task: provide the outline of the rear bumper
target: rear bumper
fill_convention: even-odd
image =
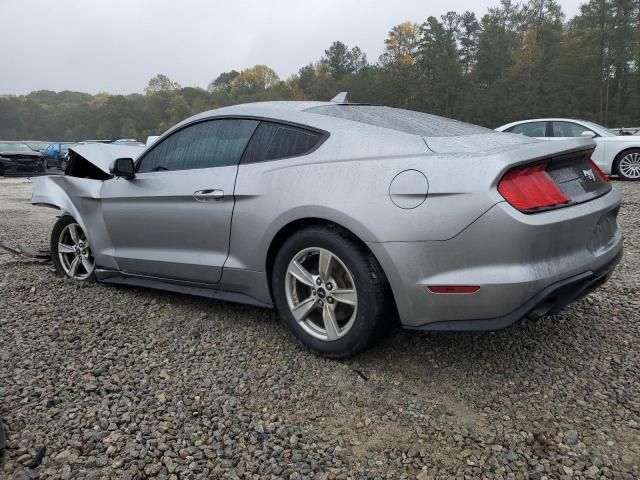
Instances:
[[[618,191],[613,189],[608,194],[583,204],[533,215],[522,214],[504,202],[498,203],[458,235],[445,241],[368,243],[383,268],[391,285],[402,325],[408,328],[431,330],[489,330],[503,328],[528,315],[539,316],[547,304],[549,313],[556,311],[604,282],[621,257],[623,237],[616,221],[620,198]],[[474,294],[430,293],[428,285],[472,285],[481,287]]]
[[[605,283],[609,278],[622,257],[622,251],[612,261],[603,268],[596,272],[588,271],[551,285],[544,289],[520,307],[508,314],[501,317],[473,320],[441,321],[413,327],[406,326],[410,329],[430,331],[493,331],[508,327],[524,318],[537,319],[547,315],[554,315],[570,304],[584,297]]]

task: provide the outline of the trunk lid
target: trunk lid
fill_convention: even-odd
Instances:
[[[546,169],[547,173],[553,180],[559,188],[570,200],[569,205],[581,203],[597,198],[609,192],[612,187],[610,183],[604,180],[591,160],[591,156],[592,150],[588,150],[558,157],[552,158]]]

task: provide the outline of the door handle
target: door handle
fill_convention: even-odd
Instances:
[[[218,200],[224,198],[224,191],[217,189],[208,189],[204,190],[200,190],[193,192],[193,196],[195,200],[202,202],[210,201],[211,199]]]

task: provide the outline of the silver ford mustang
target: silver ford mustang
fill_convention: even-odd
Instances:
[[[36,178],[32,203],[57,207],[63,211],[51,234],[51,251],[56,270],[77,280],[143,286],[275,308],[295,337],[312,350],[334,358],[345,358],[361,351],[398,319],[405,328],[428,330],[491,330],[505,327],[522,318],[552,314],[606,282],[622,254],[622,234],[616,221],[621,196],[590,158],[596,144],[589,137],[550,143],[413,111],[339,102],[270,102],[239,105],[202,113],[177,124],[147,148],[95,144],[75,147],[65,175]]]

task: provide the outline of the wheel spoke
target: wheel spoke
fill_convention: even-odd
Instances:
[[[331,253],[323,249],[321,249],[319,253],[319,274],[322,279],[326,281],[330,278],[330,270],[333,257]]]
[[[83,256],[81,262],[82,260],[82,264],[87,273],[91,273],[93,268],[93,264],[91,263],[89,259]]]
[[[71,277],[75,277],[80,264],[81,264],[81,260],[77,257],[75,257],[73,261],[71,263],[69,270],[69,274]]]
[[[75,224],[71,224],[69,227],[69,232],[73,242],[76,244],[78,244],[80,240],[78,232],[78,226]]]
[[[298,262],[294,260],[290,264],[288,269],[288,273],[294,277],[302,283],[311,287],[315,286],[312,274],[306,269]]]
[[[327,340],[331,341],[335,340],[339,338],[339,329],[335,315],[334,309],[329,304],[325,304],[323,308],[323,321],[327,336]]]
[[[75,251],[74,246],[68,245],[60,242],[59,244],[58,242],[58,252],[61,253],[74,253]]]
[[[350,305],[355,306],[357,301],[357,296],[355,290],[351,289],[338,289],[331,292],[332,297],[338,302]]]
[[[309,313],[316,305],[316,301],[314,297],[309,297],[296,306],[292,309],[292,313],[295,319],[299,322],[305,320]]]

